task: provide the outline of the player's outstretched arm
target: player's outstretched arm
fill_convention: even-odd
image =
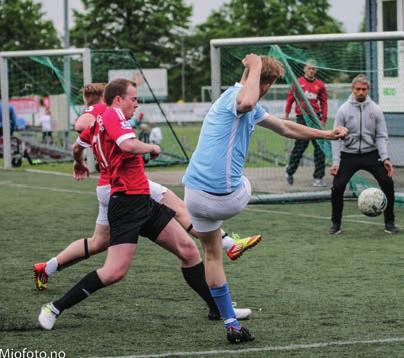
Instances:
[[[321,130],[301,125],[292,121],[285,121],[272,115],[268,115],[264,120],[257,124],[261,126],[271,130],[281,135],[289,138],[306,140],[317,139],[324,139],[333,140],[343,138],[347,135],[348,131],[345,127],[337,127],[333,130]]]

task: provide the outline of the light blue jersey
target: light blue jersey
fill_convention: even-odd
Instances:
[[[183,178],[183,184],[189,188],[215,193],[229,193],[234,191],[241,187],[242,183],[243,168],[249,146],[250,138],[255,129],[255,125],[266,117],[267,113],[261,105],[257,104],[252,111],[245,113],[237,113],[236,100],[238,94],[242,86],[238,83],[226,90],[212,106],[204,120],[197,146],[191,158],[190,162]]]

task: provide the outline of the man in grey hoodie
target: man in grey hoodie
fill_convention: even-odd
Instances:
[[[393,179],[394,169],[387,152],[388,133],[383,113],[380,107],[368,96],[370,83],[366,75],[361,74],[352,79],[352,94],[349,98],[339,109],[336,116],[334,125],[348,127],[348,134],[344,139],[332,142],[333,164],[330,169],[330,174],[334,176],[332,190],[332,225],[328,233],[335,235],[341,233],[341,222],[343,207],[343,195],[347,184],[353,175],[359,170],[366,170],[374,176],[387,198],[387,206],[384,213],[385,227],[385,233],[396,234],[400,230],[395,226],[394,205],[394,184]]]

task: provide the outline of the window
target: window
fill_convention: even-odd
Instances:
[[[398,44],[396,40],[389,40],[384,42],[383,51],[383,55],[384,77],[398,77]],[[383,31],[397,31],[397,0],[388,0],[382,2],[382,9]]]

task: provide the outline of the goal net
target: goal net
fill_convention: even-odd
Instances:
[[[287,95],[293,85],[295,96],[295,105],[301,108],[306,125],[317,128],[322,127],[296,79],[303,75],[305,63],[315,62],[317,70],[316,77],[322,80],[325,84],[328,96],[328,117],[326,128],[332,128],[337,110],[347,100],[351,93],[351,80],[360,73],[366,74],[371,79],[371,96],[382,108],[386,117],[389,133],[389,153],[396,167],[395,183],[397,191],[397,203],[403,202],[404,182],[404,93],[400,89],[404,84],[404,42],[396,39],[372,40],[364,36],[359,40],[350,40],[339,34],[340,41],[328,34],[328,40],[324,37],[320,40],[310,39],[305,35],[300,43],[291,37],[284,41],[257,38],[245,39],[232,39],[227,45],[225,40],[213,40],[213,46],[220,50],[220,55],[213,59],[212,74],[212,91],[217,93],[240,80],[243,71],[242,60],[249,53],[272,56],[278,58],[284,65],[286,72],[285,78],[277,82],[261,100],[261,104],[272,114],[284,118]],[[289,157],[295,142],[279,136],[258,126],[252,138],[249,154],[246,164],[246,174],[252,181],[255,202],[275,202],[329,198],[332,179],[326,167],[325,180],[327,187],[313,187],[314,160],[312,143],[307,149],[302,158],[298,169],[294,175],[294,182],[292,186],[286,182],[285,169],[289,162]],[[378,186],[374,179],[361,171],[350,183],[350,193],[356,195],[367,186]],[[328,141],[317,141],[326,157],[326,165],[331,165],[331,147]],[[295,112],[293,108],[289,118],[295,119]]]
[[[50,55],[38,54],[38,51],[26,52],[24,56],[7,57],[8,101],[15,109],[16,117],[11,124],[13,131],[11,141],[12,166],[18,166],[27,159],[31,165],[72,160],[70,148],[77,136],[74,130],[74,122],[84,109],[82,90],[84,83],[93,82],[107,82],[120,76],[138,82],[139,106],[134,117],[143,117],[136,130],[139,137],[146,141],[159,143],[163,151],[159,158],[147,162],[148,166],[187,163],[188,157],[171,124],[167,119],[164,112],[147,76],[136,59],[130,51],[123,50],[105,51],[92,51],[86,75],[84,58],[82,53],[67,54],[53,50]]]

